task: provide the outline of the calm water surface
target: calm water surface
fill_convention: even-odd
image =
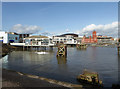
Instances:
[[[36,75],[54,79],[67,82],[74,83],[78,84],[79,82],[76,81],[76,76],[82,73],[83,69],[87,69],[98,72],[100,75],[100,77],[104,84],[104,86],[109,87],[114,83],[120,83],[120,56],[117,55],[117,50],[116,48],[100,47],[88,47],[87,50],[79,50],[74,47],[68,47],[68,49],[67,58],[60,59],[56,58],[57,48],[54,48],[53,51],[49,51],[49,54],[37,54],[36,52],[30,51],[14,51],[12,52],[8,55],[3,58],[2,57],[3,63],[2,65],[4,69],[5,68],[14,70],[22,72]]]

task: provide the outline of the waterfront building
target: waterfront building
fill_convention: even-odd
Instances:
[[[22,43],[23,43],[23,39],[30,36],[30,34],[19,34],[19,42]]]
[[[97,43],[97,38],[96,31],[93,31],[92,34],[92,38],[91,36],[87,37],[86,36],[86,35],[83,36],[82,43]]]
[[[31,45],[36,46],[49,45],[53,45],[52,40],[52,39],[46,36],[32,36],[24,38],[24,41],[25,45]]]
[[[98,43],[99,45],[100,43],[104,44],[109,43],[107,44],[117,43],[116,39],[115,41],[113,37],[103,36],[99,36],[97,37]]]
[[[83,36],[78,36],[80,37],[73,37],[76,39],[77,43],[77,44],[81,44],[82,42]]]
[[[0,41],[2,41],[2,42],[7,44],[8,43],[18,43],[19,41],[19,35],[17,33],[11,32],[0,31]]]
[[[68,34],[56,35],[58,36],[53,36],[53,42],[56,44],[62,43],[63,44],[69,44],[67,45],[71,44],[69,45],[76,44],[77,44],[77,40],[75,39],[79,36],[77,34],[71,33],[66,33]]]

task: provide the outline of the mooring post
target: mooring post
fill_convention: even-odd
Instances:
[[[23,46],[23,52],[24,50],[24,44]]]
[[[27,52],[28,50],[28,45],[27,47]]]
[[[32,48],[33,48],[31,44],[31,50],[32,52]]]
[[[50,50],[53,50],[53,46],[50,46]]]
[[[46,50],[46,46],[45,45],[44,50]]]
[[[119,45],[117,48],[118,50],[118,56],[119,54],[120,49],[119,51],[120,48]]]
[[[56,54],[56,56],[68,57],[67,56],[67,46],[65,45],[62,45],[58,46],[57,56]]]

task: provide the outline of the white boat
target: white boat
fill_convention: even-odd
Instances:
[[[50,54],[47,52],[35,52],[38,54]]]

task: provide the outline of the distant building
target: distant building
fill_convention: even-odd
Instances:
[[[23,43],[23,39],[30,36],[30,34],[19,34],[19,42],[22,43]]]
[[[48,36],[32,36],[24,38],[24,41],[25,45],[40,45],[38,46],[45,45],[53,45],[52,40],[53,39],[46,37]]]
[[[83,37],[78,36],[80,37],[75,37],[75,38],[77,42],[77,44],[81,44],[82,42]]]
[[[4,43],[18,43],[19,41],[19,35],[17,33],[11,32],[0,31],[0,41],[2,41]]]
[[[101,44],[106,43],[116,43],[116,42],[113,37],[103,36],[99,36],[97,37],[98,43],[103,43]]]
[[[93,31],[92,34],[92,38],[91,36],[87,37],[84,35],[82,41],[82,43],[97,43],[97,38],[96,31]]]
[[[65,44],[76,44],[77,42],[75,38],[79,36],[78,35],[73,33],[69,33],[60,35],[56,36],[53,36],[53,42],[56,44],[62,43]]]

